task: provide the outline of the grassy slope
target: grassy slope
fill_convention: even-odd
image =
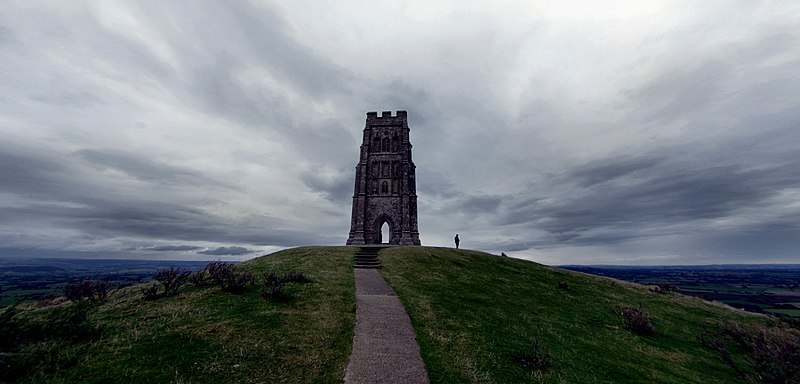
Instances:
[[[695,341],[705,322],[724,319],[745,322],[764,322],[763,318],[684,296],[654,294],[637,285],[556,269],[525,261],[498,257],[479,252],[405,246],[382,251],[383,275],[399,294],[413,321],[432,382],[521,382],[532,381],[573,383],[612,382],[691,383],[735,383],[739,381],[725,364]],[[144,302],[137,288],[114,293],[109,301],[89,311],[89,321],[103,332],[90,343],[46,342],[25,346],[28,352],[38,349],[42,360],[29,368],[23,382],[340,382],[349,356],[354,322],[355,302],[352,262],[353,247],[307,247],[288,250],[247,262],[239,267],[259,273],[266,271],[301,271],[312,277],[313,283],[287,285],[292,299],[285,303],[264,302],[255,290],[238,296],[222,292],[215,288],[188,288],[176,297]],[[623,329],[616,310],[623,305],[641,304],[652,314],[658,333],[653,337],[638,337]],[[540,340],[552,354],[552,365],[545,371],[525,372],[515,364],[513,356],[533,338]],[[71,307],[63,305],[36,310],[29,305],[17,315],[38,322]],[[556,288],[559,281],[569,282],[568,292]]]
[[[237,296],[215,288],[184,288],[177,297],[144,302],[137,287],[113,293],[108,302],[90,310],[88,320],[102,331],[99,338],[88,343],[59,345],[27,345],[25,351],[46,350],[56,359],[42,358],[39,364],[30,368],[23,382],[158,382],[212,382],[216,383],[275,382],[341,382],[350,352],[355,313],[354,282],[352,268],[353,247],[308,247],[283,251],[242,264],[240,268],[259,273],[267,271],[302,271],[312,279],[311,283],[286,285],[291,298],[287,303],[267,302],[260,298],[257,289]],[[64,305],[50,308],[22,310],[19,316],[36,319],[47,318],[49,312],[63,310]]]
[[[525,261],[495,256],[479,252],[437,248],[403,247],[383,250],[380,255],[383,275],[401,298],[413,322],[431,381],[435,383],[453,383],[470,382],[493,383],[540,381],[551,383],[638,382],[661,383],[739,383],[732,370],[695,340],[706,322],[725,319],[748,323],[763,322],[764,318],[677,294],[655,294],[640,286],[548,267]],[[523,348],[533,338],[537,339],[552,353],[551,367],[543,371],[525,372],[514,363],[513,354]],[[641,304],[649,312],[658,332],[653,336],[636,336],[622,328],[622,320],[617,311],[620,306]],[[557,285],[561,280],[569,283],[569,291],[558,290]]]

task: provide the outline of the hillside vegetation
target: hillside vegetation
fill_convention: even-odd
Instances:
[[[704,332],[714,331],[718,322],[727,321],[745,326],[770,323],[768,318],[684,295],[655,293],[643,286],[549,267],[527,261],[495,256],[480,252],[439,248],[409,248],[389,248],[381,252],[382,272],[387,281],[397,292],[410,315],[431,381],[435,383],[502,383],[525,382],[568,383],[728,383],[747,382],[743,378],[772,383],[770,378],[747,369],[746,356],[734,354],[735,362],[744,369],[738,373],[711,349],[702,345],[698,339]],[[639,336],[624,328],[621,308],[639,306],[648,312],[655,329],[654,335]],[[782,357],[798,359],[798,344],[790,344],[784,346],[789,352]],[[549,357],[541,369],[531,366],[530,359],[544,355]],[[777,337],[794,336],[798,334],[780,333]],[[764,356],[769,361],[776,357]]]
[[[474,251],[424,247],[398,247],[381,250],[382,274],[399,295],[411,317],[432,383],[510,383],[515,382],[576,383],[734,383],[753,381],[773,382],[748,367],[747,355],[737,348],[730,363],[699,339],[718,340],[715,336],[742,335],[735,329],[727,334],[715,333],[717,322],[746,326],[775,325],[773,320],[678,294],[655,293],[641,286]],[[147,383],[341,383],[350,353],[355,319],[355,297],[353,263],[354,247],[305,247],[278,252],[237,265],[237,272],[251,272],[256,278],[244,292],[232,293],[213,285],[184,285],[175,296],[144,300],[141,285],[112,292],[106,301],[25,303],[0,311],[0,382],[91,383],[126,382]],[[286,284],[281,300],[263,297],[259,287],[269,273],[302,272],[308,282]],[[624,326],[621,311],[626,307],[647,311],[656,332],[640,336]]]
[[[0,344],[3,348],[0,358],[0,382],[97,383],[125,382],[134,383],[281,383],[340,382],[349,357],[353,333],[355,306],[354,283],[352,268],[353,247],[308,247],[283,251],[240,264],[237,269],[255,272],[256,277],[268,272],[302,272],[311,280],[306,284],[286,284],[286,299],[278,301],[263,300],[256,288],[237,294],[221,291],[219,287],[182,287],[176,296],[149,300],[142,299],[141,285],[110,293],[108,300],[101,304],[69,303],[40,307],[35,303],[27,303],[0,314]]]

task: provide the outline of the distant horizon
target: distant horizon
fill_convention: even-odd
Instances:
[[[270,254],[259,255],[248,258],[233,258],[229,257],[225,258],[192,258],[188,257],[184,258],[155,258],[125,257],[121,255],[118,257],[51,257],[43,256],[39,257],[0,255],[0,261],[7,260],[18,260],[22,261],[27,260],[46,260],[61,261],[80,260],[103,261],[127,261],[158,262],[207,262],[214,261],[237,262],[243,262],[260,257],[270,256]],[[781,267],[795,267],[800,268],[800,263],[744,263],[722,264],[561,264],[555,265],[539,263],[540,264],[561,268],[566,267],[585,267],[602,269],[607,268],[678,268],[686,267],[690,268],[733,267],[768,267],[772,266]],[[507,257],[533,262],[537,261],[512,256],[508,255]],[[299,248],[297,247],[289,247],[285,249]],[[438,248],[452,248],[450,247],[435,247]],[[467,249],[467,250],[478,251],[478,250]],[[494,256],[502,257],[499,254]]]

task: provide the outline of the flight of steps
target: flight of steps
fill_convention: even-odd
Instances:
[[[355,263],[354,267],[361,269],[371,269],[380,268],[380,264],[377,256],[379,251],[380,251],[381,247],[361,247],[355,256]]]

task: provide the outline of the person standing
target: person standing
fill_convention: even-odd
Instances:
[[[460,235],[456,234],[454,240],[455,244],[457,249],[459,249],[460,239],[459,240],[459,236]]]

